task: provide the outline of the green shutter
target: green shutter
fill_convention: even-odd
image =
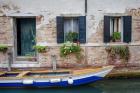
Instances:
[[[57,43],[64,43],[64,18],[60,16],[59,15],[56,19],[57,23]]]
[[[110,42],[110,16],[104,16],[104,43],[106,43]]]
[[[123,16],[123,41],[127,43],[131,42],[131,37],[132,23],[132,17],[130,16]]]
[[[79,39],[80,43],[86,43],[86,16],[80,16],[79,19]]]

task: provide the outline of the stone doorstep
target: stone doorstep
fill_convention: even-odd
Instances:
[[[39,62],[35,61],[17,61],[13,62],[13,64],[39,64]]]
[[[23,68],[28,67],[26,68],[31,67],[40,67],[40,64],[38,62],[34,62],[24,61],[18,61],[20,62],[17,61],[11,64],[12,69],[13,68]],[[7,68],[8,66],[8,64],[4,63],[5,64],[0,64],[0,68]]]
[[[40,67],[40,66],[39,62],[35,61],[15,61],[12,65],[13,68],[17,68],[18,67],[22,68],[27,67]]]
[[[12,64],[12,68],[22,68],[35,67],[40,67],[40,64],[33,63],[35,64],[31,63],[33,64]]]

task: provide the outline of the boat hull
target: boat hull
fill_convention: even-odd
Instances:
[[[52,78],[48,79],[50,78],[39,78],[35,79],[35,78],[26,79],[22,79],[6,80],[0,80],[0,87],[17,87],[15,88],[20,87],[61,87],[76,86],[86,84],[95,82],[96,81],[103,79],[105,75],[106,76],[112,69],[112,68],[108,69],[107,69],[97,72],[90,73],[81,75],[72,76],[71,78],[67,77],[56,80],[56,78],[52,83]]]
[[[85,84],[92,83],[99,80],[103,79],[103,77],[100,77],[94,76],[92,77],[84,78],[82,79],[74,80],[74,83],[72,84],[68,84],[68,82],[67,81],[63,81],[55,83],[47,82],[43,81],[45,82],[33,82],[33,84],[23,84],[21,80],[21,82],[15,82],[13,81],[12,83],[12,79],[10,82],[6,81],[8,83],[0,83],[0,87],[63,87],[72,86],[76,86]]]

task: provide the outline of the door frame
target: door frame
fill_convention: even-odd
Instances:
[[[13,62],[22,61],[27,61],[27,62],[33,60],[35,60],[32,62],[37,62],[37,53],[36,55],[31,57],[25,56],[18,56],[17,53],[17,19],[20,18],[18,19],[22,18],[20,19],[25,18],[35,18],[35,22],[36,20],[36,16],[23,16],[25,17],[21,16],[17,16],[19,17],[13,17],[13,30],[14,42],[13,40],[14,45],[13,48],[14,46],[13,51],[14,51],[13,54]],[[35,26],[35,28],[36,28],[36,27]],[[31,62],[29,62],[29,63],[30,63]]]

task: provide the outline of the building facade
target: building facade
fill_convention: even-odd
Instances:
[[[0,0],[0,44],[3,45],[8,46],[8,50],[6,53],[0,52],[0,67],[3,68],[7,67],[10,61],[12,67],[16,67],[20,68],[25,67],[52,67],[52,56],[55,55],[58,67],[70,67],[91,66],[96,66],[109,65],[110,61],[106,49],[107,46],[128,46],[130,53],[130,58],[126,65],[131,66],[140,66],[140,16],[140,0],[119,0],[115,1],[111,0],[69,0],[71,1],[65,0],[7,0]],[[83,57],[78,63],[76,59],[72,54],[69,59],[60,57],[60,48],[65,41],[66,40],[66,36],[68,32],[74,32],[78,33],[78,40],[83,51],[82,50]],[[35,45],[44,46],[48,47],[46,52],[42,53],[37,53],[32,47]],[[112,36],[114,32],[120,32],[120,40],[117,42],[112,42]],[[114,65],[120,65],[124,64],[120,61],[120,57],[113,62]]]

